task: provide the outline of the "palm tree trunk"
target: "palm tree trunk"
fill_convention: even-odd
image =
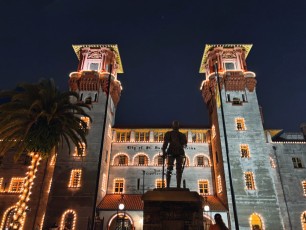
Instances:
[[[30,155],[32,159],[31,164],[28,168],[28,172],[25,174],[27,175],[25,179],[20,197],[20,198],[16,205],[15,213],[13,217],[13,224],[12,229],[16,229],[21,230],[23,229],[24,221],[25,223],[26,212],[28,208],[27,204],[30,199],[31,191],[32,187],[40,160],[41,160],[40,153],[36,152],[31,152]]]

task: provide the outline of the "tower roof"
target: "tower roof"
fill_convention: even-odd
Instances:
[[[204,52],[201,63],[199,73],[205,73],[205,64],[207,60],[207,55],[210,50],[217,47],[225,48],[229,48],[240,47],[244,49],[245,49],[246,53],[245,52],[246,58],[252,47],[252,44],[206,44],[205,47]]]
[[[117,73],[123,73],[123,69],[121,60],[119,52],[118,45],[116,44],[82,44],[80,45],[72,45],[73,48],[76,54],[78,59],[80,60],[80,50],[83,48],[109,48],[116,52],[116,60],[118,65],[118,69]]]

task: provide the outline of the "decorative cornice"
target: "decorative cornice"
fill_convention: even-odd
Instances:
[[[115,56],[117,64],[118,64],[117,69],[117,73],[123,73],[123,68],[119,52],[118,45],[116,44],[83,44],[79,45],[72,45],[73,48],[76,54],[78,59],[80,60],[81,58],[81,52],[80,52],[82,48],[106,48],[111,50],[115,52],[116,55]]]
[[[215,48],[243,48],[245,51],[245,59],[246,59],[252,47],[252,44],[206,44],[204,50],[204,52],[201,63],[199,73],[205,73],[206,71],[205,65],[207,61],[209,51],[210,51]]]

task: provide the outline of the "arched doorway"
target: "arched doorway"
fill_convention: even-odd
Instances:
[[[306,211],[304,211],[301,215],[301,220],[302,230],[306,230]]]
[[[254,213],[250,216],[250,220],[251,230],[263,230],[263,223],[259,215],[255,213]]]
[[[115,214],[110,220],[108,224],[108,230],[134,230],[133,221],[131,217],[125,213],[117,213],[119,214]]]

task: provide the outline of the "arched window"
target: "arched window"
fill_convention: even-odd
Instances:
[[[210,162],[208,157],[202,154],[198,155],[194,158],[194,166],[203,167],[208,167],[210,166]]]
[[[253,213],[250,217],[250,221],[251,229],[254,230],[263,230],[264,228],[263,229],[263,224],[261,219],[259,215],[255,213]]]
[[[10,227],[13,222],[13,214],[14,216],[16,206],[11,206],[13,207],[9,207],[4,213],[2,220],[0,229],[10,229]]]
[[[114,160],[114,164],[112,165],[119,166],[127,166],[128,164],[128,158],[125,154],[121,154],[117,156],[116,156]]]
[[[134,155],[133,160],[133,165],[138,166],[146,166],[150,164],[149,158],[148,155],[142,152],[140,153],[136,153],[138,154]]]
[[[301,220],[302,230],[306,230],[306,211],[304,211],[301,215]]]
[[[68,209],[70,210],[66,210],[62,216],[61,221],[60,230],[75,230],[76,221],[77,215],[76,217],[76,212],[74,210]]]
[[[156,154],[153,158],[154,166],[162,166],[163,164],[163,159],[162,155],[158,154]]]

